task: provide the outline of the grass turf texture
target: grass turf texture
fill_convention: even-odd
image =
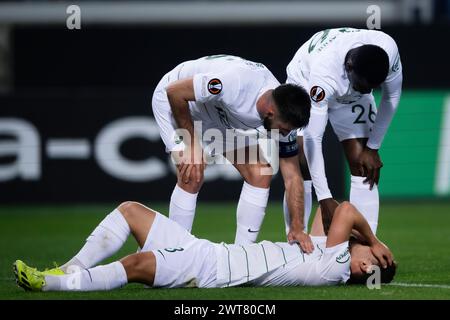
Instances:
[[[357,299],[450,299],[450,203],[382,203],[378,236],[390,246],[399,264],[395,283],[443,285],[443,288],[391,286],[382,286],[381,290],[370,290],[363,286],[320,287],[196,289],[145,289],[142,285],[132,284],[117,290],[106,292],[74,293],[66,292],[31,293],[25,292],[15,284],[12,269],[12,262],[20,258],[30,265],[40,268],[51,267],[53,260],[60,264],[67,261],[83,244],[87,236],[105,215],[113,209],[115,205],[57,206],[0,206],[0,299],[195,299]],[[199,203],[193,233],[199,237],[217,241],[233,242],[235,230],[235,203],[211,204]],[[284,241],[284,223],[282,218],[281,203],[271,203],[268,208],[265,220],[259,238],[277,241]],[[135,240],[131,238],[117,255],[107,261],[112,261],[136,250]],[[167,205],[151,205],[155,209],[167,213]]]

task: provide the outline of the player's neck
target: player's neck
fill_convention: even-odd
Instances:
[[[271,97],[272,90],[268,90],[261,94],[256,103],[256,107],[257,111],[262,119],[264,119],[268,113],[271,107],[271,103],[272,95]]]

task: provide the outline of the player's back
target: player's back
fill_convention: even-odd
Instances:
[[[332,248],[326,248],[326,237],[312,237],[315,249],[310,255],[302,252],[298,244],[289,244],[285,242],[275,242],[263,241],[259,243],[244,245],[232,245],[220,244],[217,248],[217,281],[219,286],[235,286],[245,284],[261,286],[283,286],[335,284],[347,281],[349,274],[350,257],[348,250],[348,241]]]
[[[261,63],[250,61],[237,56],[222,54],[207,56],[194,60],[190,60],[182,63],[176,68],[180,67],[180,79],[194,76],[196,74],[218,72],[223,72],[232,69],[238,70],[242,72],[248,71],[251,72],[271,72]]]
[[[387,52],[390,62],[390,66],[394,64],[398,54],[398,50],[394,40],[388,35],[382,31],[348,28],[337,28],[319,31],[301,46],[287,67],[288,82],[300,82],[306,85],[314,73],[328,78],[329,82],[340,83],[340,78],[344,70],[344,65],[345,57],[348,51],[359,46],[370,44],[379,46]]]
[[[346,282],[350,275],[350,254],[348,248],[348,242],[345,242],[331,248],[326,248],[326,237],[311,237],[314,247],[313,253],[309,254],[302,253],[302,256],[293,260],[281,267],[252,281],[252,284],[258,286],[308,286],[331,285],[337,285]],[[289,246],[289,244],[284,244],[284,247]]]
[[[192,77],[195,96],[195,101],[189,101],[189,104],[192,120],[203,120],[203,129],[211,128],[252,130],[262,125],[262,119],[256,107],[257,102],[263,93],[280,85],[273,75],[262,63],[254,62],[235,56],[225,55],[214,55],[184,62],[179,65],[168,74],[169,82]]]

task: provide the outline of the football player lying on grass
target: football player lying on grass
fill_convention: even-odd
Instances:
[[[216,243],[203,239],[198,239],[175,222],[163,215],[136,202],[124,202],[109,214],[105,218],[87,239],[85,244],[78,254],[63,266],[42,272],[28,266],[18,259],[14,264],[14,270],[17,283],[26,290],[39,291],[78,291],[111,290],[132,282],[138,282],[152,287],[169,288],[185,287],[216,288],[238,286],[304,286],[335,285],[347,283],[364,283],[370,275],[372,265],[380,266],[381,282],[386,283],[391,281],[395,275],[396,266],[391,252],[372,232],[367,222],[352,204],[344,202],[337,207],[325,235],[320,211],[317,212],[312,228],[311,237],[316,249],[312,254],[307,255],[302,252],[298,244],[264,241],[258,243],[243,245]],[[140,247],[140,252],[131,254],[117,261],[104,265],[96,265],[117,252],[125,242],[131,232]],[[355,230],[358,234],[358,240],[351,235]]]

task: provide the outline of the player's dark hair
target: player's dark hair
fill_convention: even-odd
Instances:
[[[389,58],[385,50],[378,46],[374,45],[364,45],[353,49],[349,52],[351,56],[352,63],[352,67],[355,73],[366,80],[370,84],[376,86],[380,85],[386,78],[388,74],[389,68]]]
[[[310,116],[311,103],[309,95],[303,87],[292,84],[283,84],[274,89],[272,93],[272,96],[279,111],[280,116],[282,120],[290,124],[296,128],[304,128],[308,124]]]
[[[397,265],[395,262],[391,265],[384,269],[380,267],[380,282],[383,283],[390,283],[393,279],[396,273]],[[370,273],[365,274],[356,276],[352,274],[346,284],[366,284],[369,277],[374,274],[375,270]]]

